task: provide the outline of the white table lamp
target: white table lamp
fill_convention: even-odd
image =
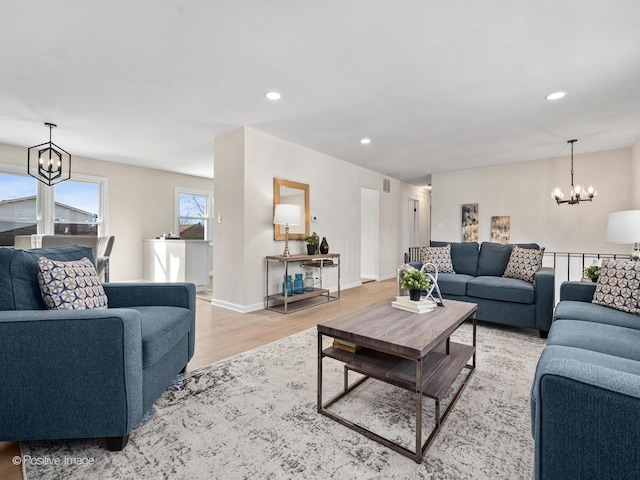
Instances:
[[[290,257],[291,255],[289,251],[288,244],[289,225],[300,225],[300,206],[291,204],[281,204],[276,205],[273,220],[273,224],[285,224],[285,248],[282,256],[286,257]]]
[[[634,250],[631,256],[631,260],[636,261],[640,261],[640,210],[628,210],[624,211],[613,212],[609,214],[608,218],[605,241],[609,243],[634,244]]]

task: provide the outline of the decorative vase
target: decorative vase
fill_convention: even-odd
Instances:
[[[304,291],[304,281],[302,275],[302,273],[296,273],[295,276],[293,284],[293,293],[296,294],[302,294]]]
[[[317,243],[315,244],[307,244],[307,249],[308,255],[313,255],[317,253],[318,246]]]
[[[307,271],[305,276],[304,283],[304,290],[307,291],[313,291],[314,289],[314,281],[313,274],[311,271]]]
[[[287,275],[285,279],[282,284],[282,295],[285,296],[292,296],[294,287],[293,286],[293,282],[291,276],[292,275]]]
[[[418,289],[411,289],[410,291],[409,289],[409,294],[410,300],[415,301],[420,301],[421,291]]]
[[[327,254],[329,251],[329,246],[325,236],[324,238],[323,236],[319,249],[321,254]]]

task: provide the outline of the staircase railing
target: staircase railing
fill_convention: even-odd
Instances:
[[[579,281],[583,279],[584,273],[584,269],[590,266],[596,261],[601,261],[606,259],[623,260],[630,260],[630,254],[598,253],[572,252],[565,252],[545,251],[543,262],[543,267],[553,267],[555,274],[555,298],[557,303],[559,300],[559,293],[560,285],[565,281]],[[409,247],[408,251],[404,255],[404,262],[420,262],[420,247]]]

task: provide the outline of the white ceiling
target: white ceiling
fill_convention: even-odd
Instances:
[[[58,124],[52,140],[75,155],[211,177],[213,173],[213,138],[242,124],[417,185],[425,182],[431,173],[569,154],[568,139],[577,137],[576,154],[631,146],[640,136],[640,2],[636,0],[342,0],[309,1],[305,0],[150,0],[70,1],[1,0],[0,11],[0,143],[27,147],[47,140],[46,120]],[[558,89],[568,92],[565,98],[551,103],[543,98]],[[265,100],[263,93],[273,89],[283,93],[280,102]],[[364,147],[358,140],[370,136],[372,143]]]

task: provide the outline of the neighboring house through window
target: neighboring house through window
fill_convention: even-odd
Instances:
[[[180,187],[176,187],[175,193],[176,213],[176,218],[175,233],[179,234],[181,239],[211,240],[210,218],[212,209],[212,192],[201,190],[189,189]]]
[[[15,235],[52,234],[85,235],[106,235],[106,212],[107,178],[72,174],[72,179],[49,187],[26,174],[19,167],[0,165],[0,245],[13,246]]]

